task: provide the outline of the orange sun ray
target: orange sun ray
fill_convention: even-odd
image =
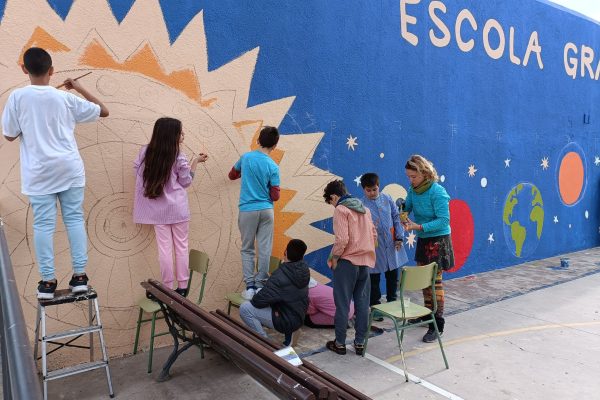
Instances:
[[[44,49],[50,52],[67,52],[71,50],[68,47],[59,41],[42,28],[38,26],[35,29],[30,38],[24,46],[19,57],[18,62],[19,66],[23,64],[23,56],[26,50],[32,47],[39,47]]]
[[[106,68],[119,71],[136,72],[154,79],[182,92],[191,99],[197,101],[201,106],[206,107],[211,105],[217,98],[202,100],[199,84],[194,71],[190,69],[184,69],[170,72],[170,73],[165,72],[159,62],[158,58],[150,46],[146,44],[138,51],[122,63],[117,62],[97,40],[93,40],[84,51],[79,61],[82,64],[98,68]]]

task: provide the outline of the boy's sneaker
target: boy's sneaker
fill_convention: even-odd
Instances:
[[[354,341],[353,346],[354,346],[356,355],[363,356],[364,354],[365,347],[364,343],[362,344],[358,344],[355,342]]]
[[[37,291],[37,298],[41,300],[50,300],[54,298],[54,294],[56,290],[57,286],[57,281],[39,281]]]
[[[246,289],[241,293],[242,298],[246,300],[251,300],[255,294],[256,293],[256,289],[252,287],[250,287]]]
[[[84,293],[88,291],[88,278],[86,274],[83,274],[79,275],[73,275],[70,281],[69,282],[69,288],[73,294],[81,293]]]
[[[437,340],[437,336],[435,330],[430,328],[424,336],[422,340],[426,343],[431,343],[436,341]],[[440,337],[443,335],[443,331],[439,331]]]
[[[346,353],[346,348],[345,344],[341,345],[335,342],[337,341],[333,340],[332,341],[328,341],[326,344],[326,348],[340,355],[345,355]]]

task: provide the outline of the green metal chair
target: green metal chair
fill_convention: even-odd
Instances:
[[[382,304],[372,306],[369,318],[368,328],[367,332],[370,332],[371,325],[374,318],[379,317],[388,318],[393,321],[395,328],[406,380],[408,383],[408,374],[404,356],[404,351],[402,346],[404,330],[430,324],[432,322],[436,332],[439,345],[447,370],[449,367],[443,347],[435,317],[435,313],[437,309],[437,302],[435,292],[435,281],[438,267],[436,262],[424,266],[410,267],[404,267],[402,270],[399,285],[400,291],[399,300],[393,302]],[[404,299],[404,291],[412,291],[421,290],[429,287],[432,287],[433,311],[427,308],[412,302],[405,304]],[[363,355],[367,352],[368,336],[367,336]],[[419,320],[416,322],[419,317],[428,317],[424,320]]]
[[[239,308],[242,303],[246,301],[239,292],[235,292],[226,294],[226,300],[228,301],[228,305],[227,314],[229,315],[231,310],[231,306]],[[281,259],[275,256],[271,256],[269,266],[269,276],[279,267],[281,263]]]
[[[154,345],[154,338],[160,336],[170,334],[166,332],[155,333],[155,320],[164,318],[159,304],[152,300],[144,297],[137,303],[140,308],[137,323],[136,333],[133,354],[137,354],[140,329],[142,323],[151,322],[150,344],[148,366],[148,373],[152,373],[152,365]],[[187,288],[191,288],[192,279],[194,272],[200,273],[202,277],[198,299],[196,304],[200,304],[203,298],[209,262],[209,256],[205,253],[191,248],[189,256],[189,265],[190,275]],[[201,343],[199,346],[201,354],[201,358],[204,358],[204,348]],[[151,314],[151,318],[146,319],[142,319],[144,313]]]

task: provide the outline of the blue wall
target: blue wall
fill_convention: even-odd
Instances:
[[[408,30],[419,38],[416,47],[400,34],[406,16],[401,17],[401,1],[237,1],[162,1],[161,5],[172,41],[198,11],[204,10],[210,69],[220,66],[252,48],[261,47],[252,86],[250,104],[257,104],[281,97],[297,96],[281,130],[290,133],[325,131],[325,136],[314,156],[314,164],[343,177],[356,195],[361,193],[352,180],[366,171],[379,172],[383,186],[392,182],[407,186],[403,165],[409,154],[421,153],[434,162],[451,197],[468,203],[474,223],[474,239],[465,265],[452,278],[599,245],[600,212],[597,199],[600,168],[593,162],[600,153],[599,111],[600,97],[599,82],[589,77],[581,77],[579,65],[576,80],[568,75],[564,64],[564,47],[569,41],[576,45],[578,54],[569,53],[570,57],[579,57],[584,44],[599,54],[590,64],[594,75],[600,59],[600,25],[541,1],[529,0],[480,1],[476,0],[447,0],[440,2],[448,10],[435,12],[448,27],[452,39],[446,47],[435,47],[429,37],[429,30],[443,37],[428,13],[429,0],[406,5],[407,14],[417,18],[417,24],[408,24]],[[574,153],[582,160],[585,174],[582,195],[568,205],[561,199],[558,179],[563,155]],[[528,230],[523,250],[517,255],[509,226],[505,222],[505,203],[513,187],[522,182],[536,186],[540,192],[532,192],[529,185],[517,195],[519,202],[508,219]],[[501,59],[491,59],[483,45],[483,26],[490,17],[498,21],[504,32],[506,49]],[[465,53],[458,48],[454,30],[457,13],[467,8],[479,25],[475,33],[466,22],[462,27],[463,40],[474,39],[474,49]],[[527,66],[513,64],[509,57],[509,29],[514,26],[514,55],[523,61],[532,32],[537,32],[543,65],[541,70],[534,51]],[[132,1],[110,1],[117,20],[123,20]],[[52,0],[53,7],[64,19],[73,1]],[[544,208],[541,236],[537,238],[539,223],[530,219],[531,209]],[[310,260],[320,266],[329,248],[310,254]],[[354,151],[345,144],[349,135],[359,138]],[[490,35],[490,47],[498,47],[498,36],[494,30]],[[533,194],[541,194],[543,206],[532,204]],[[323,229],[331,229],[329,220],[316,224]],[[466,239],[460,235],[453,238],[460,247]],[[477,170],[473,178],[467,174],[470,164]],[[548,169],[540,164],[547,157]],[[454,223],[462,224],[460,215]]]

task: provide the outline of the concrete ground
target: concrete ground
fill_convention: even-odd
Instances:
[[[332,337],[332,332],[304,329],[297,349],[315,364],[375,399],[553,399],[600,398],[600,291],[600,248],[570,254],[570,268],[561,270],[557,257],[469,277],[451,280],[446,283],[446,327],[443,340],[450,367],[446,371],[437,343],[427,344],[420,342],[426,328],[413,329],[405,335],[404,346],[411,382],[405,383],[395,335],[388,322],[377,324],[386,331],[370,339],[367,358],[358,357],[351,351],[343,357],[323,349],[324,339]],[[153,375],[146,374],[147,353],[110,361],[116,397],[124,399],[272,399],[273,395],[218,354],[208,350],[205,359],[201,360],[197,349],[190,349],[173,365],[171,381],[156,383],[155,378],[170,348],[156,350]],[[106,378],[101,370],[49,383],[50,399],[99,399],[107,397]]]

